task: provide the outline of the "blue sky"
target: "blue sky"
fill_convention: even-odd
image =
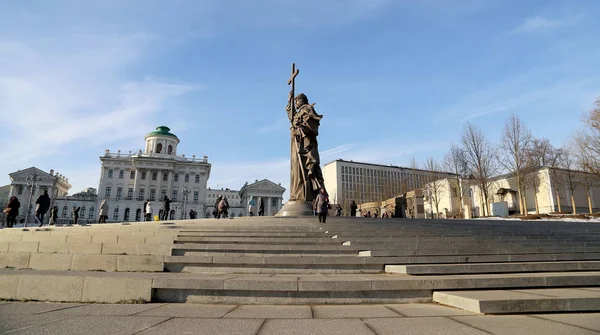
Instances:
[[[291,62],[300,69],[296,91],[306,93],[323,117],[319,139],[322,164],[338,158],[385,164],[408,165],[412,157],[423,163],[427,157],[442,158],[452,142],[458,142],[463,124],[468,121],[482,128],[493,142],[497,142],[505,120],[513,112],[520,116],[536,136],[549,138],[555,146],[563,145],[581,125],[581,114],[590,109],[600,93],[599,0],[534,1],[478,0],[435,1],[369,0],[288,1],[282,0],[147,0],[27,1],[0,1],[0,115],[3,121],[0,144],[4,151],[0,168],[0,185],[9,183],[8,173],[31,166],[59,171],[70,179],[74,193],[86,187],[97,187],[100,170],[99,157],[106,150],[127,152],[144,148],[144,135],[159,125],[168,125],[181,140],[179,153],[208,157],[213,166],[209,186],[239,189],[245,181],[266,178],[289,187],[289,135],[285,110]]]

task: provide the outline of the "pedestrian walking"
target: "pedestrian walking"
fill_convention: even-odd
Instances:
[[[319,223],[326,223],[326,219],[327,217],[328,211],[330,208],[329,199],[324,188],[321,188],[320,191],[315,200],[315,206],[314,210],[316,210],[319,219]]]
[[[170,204],[172,201],[165,195],[163,199],[163,211],[162,215],[161,220],[168,220],[170,211]]]
[[[58,206],[53,206],[50,213],[50,220],[49,225],[55,225],[57,221],[58,215]]]
[[[149,200],[146,204],[146,221],[151,221],[153,217],[153,211],[152,204]]]
[[[16,222],[19,211],[20,206],[20,202],[16,196],[12,196],[9,201],[9,202],[4,210],[4,212],[7,216],[7,228],[12,228]]]
[[[357,209],[358,207],[354,200],[353,200],[351,205],[350,206],[350,216],[352,217],[356,217]]]
[[[39,196],[36,201],[36,211],[35,218],[38,223],[40,228],[43,225],[44,221],[44,217],[50,207],[50,198],[47,190],[44,190],[42,195]]]
[[[76,225],[78,224],[79,215],[80,207],[73,206],[72,210],[73,224]]]
[[[109,207],[108,203],[106,199],[103,199],[100,205],[99,215],[99,219],[98,223],[106,223],[106,220],[108,216]]]

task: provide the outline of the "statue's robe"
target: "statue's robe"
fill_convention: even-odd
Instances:
[[[317,114],[312,105],[306,104],[299,107],[294,116],[290,115],[292,127],[291,130],[291,179],[290,200],[295,201],[312,201],[318,193],[319,189],[324,186],[322,172],[320,168],[320,159],[318,149],[318,143],[317,139],[320,122],[322,115]]]

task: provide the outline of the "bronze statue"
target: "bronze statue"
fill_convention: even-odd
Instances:
[[[294,97],[295,85],[295,77],[300,73],[292,63],[292,75],[288,81],[288,85],[291,85],[291,89],[288,99],[288,104],[286,108],[291,125],[291,160],[290,191],[290,201],[310,202],[315,198],[318,193],[320,188],[324,188],[323,176],[320,167],[320,162],[317,139],[320,122],[323,116],[316,113],[314,108],[314,104],[309,104],[308,99],[305,94],[301,93]]]

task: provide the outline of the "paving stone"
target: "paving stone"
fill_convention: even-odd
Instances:
[[[491,333],[500,335],[502,334],[513,335],[517,333],[522,334],[567,334],[571,335],[588,334],[597,334],[597,332],[591,331],[581,328],[562,324],[546,320],[525,316],[512,315],[508,316],[462,316],[450,317],[453,319],[463,323]]]
[[[312,319],[312,312],[310,306],[289,306],[267,305],[240,305],[224,316],[223,318],[244,319],[289,319],[303,318]]]
[[[0,269],[5,267],[10,268],[15,268],[19,269],[28,268],[29,265],[30,253],[22,253],[4,252],[0,252]]]
[[[51,314],[58,317],[76,315],[83,315],[92,316],[96,315],[109,316],[128,316],[132,315],[162,306],[165,304],[83,304],[76,307],[49,311],[45,314]],[[61,306],[66,304],[57,304]]]
[[[111,316],[78,316],[43,325],[40,325],[25,329],[19,332],[19,334],[92,334],[120,335],[118,334],[129,335],[147,329],[168,319],[163,317],[133,317]]]
[[[449,307],[433,304],[388,304],[387,307],[392,309],[398,313],[404,316],[410,317],[425,316],[443,316],[466,315],[478,315],[472,312],[466,311],[460,309]]]
[[[584,313],[580,314],[576,313],[570,313],[568,314],[553,314],[531,315],[535,317],[558,322],[568,324],[570,325],[593,330],[600,332],[600,313]]]
[[[61,270],[66,271],[71,269],[73,255],[71,254],[42,253],[33,253],[30,255],[30,259],[28,268],[39,270]]]
[[[34,253],[38,252],[39,242],[10,242],[8,251],[12,253],[16,253],[20,252],[27,253]]]
[[[365,306],[357,305],[353,306],[343,305],[337,306],[313,306],[314,319],[332,319],[355,318],[401,317],[401,315],[389,309],[382,305],[363,305]]]
[[[141,335],[164,334],[215,334],[248,335],[255,335],[265,320],[251,320],[217,319],[200,319],[178,318],[174,318],[165,322],[145,330],[139,333]]]
[[[64,242],[57,242],[49,241],[51,242],[43,241],[39,243],[38,253],[60,253],[65,254],[69,253],[70,245],[70,243]]]
[[[45,325],[51,323],[60,322],[73,316],[56,317],[56,316],[49,314],[39,314],[35,315],[27,314],[0,314],[0,333],[5,334],[5,332],[13,331],[37,325]]]
[[[153,316],[176,317],[205,318],[220,318],[222,317],[235,308],[235,305],[219,305],[173,304],[169,304],[137,314],[140,316]]]
[[[133,300],[141,300],[147,302],[151,301],[152,297],[152,279],[148,278],[108,277],[96,277],[86,276],[84,282],[81,300],[85,302],[97,302],[114,303]]]
[[[460,335],[478,335],[487,333],[444,317],[427,317],[411,318],[407,317],[405,318],[385,318],[365,319],[364,322],[379,335],[416,334],[440,334],[449,335],[453,334]]]
[[[83,288],[83,276],[64,276],[42,275],[21,275],[19,281],[17,290],[16,299],[36,300],[47,301],[59,301],[72,302],[81,301]]]
[[[59,303],[37,302],[10,302],[12,303],[0,305],[0,315],[29,315],[41,313],[45,313],[59,310],[63,311],[74,308],[79,306],[83,306],[82,304],[66,303]]]
[[[303,335],[307,334],[316,335],[375,335],[361,320],[355,319],[347,319],[343,320],[335,319],[312,319],[308,320],[302,319],[291,319],[287,320],[279,319],[267,319],[261,329],[260,335]]]
[[[117,255],[102,255],[74,254],[72,263],[71,268],[74,271],[104,271],[113,272],[117,270]]]

